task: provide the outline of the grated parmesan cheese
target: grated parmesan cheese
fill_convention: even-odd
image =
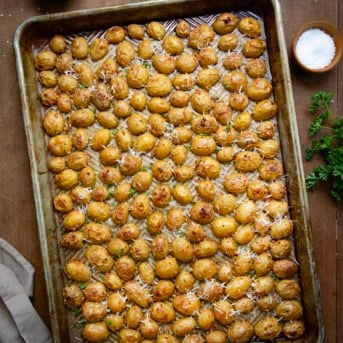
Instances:
[[[329,65],[334,57],[336,49],[333,38],[329,35],[323,31],[319,29],[310,29],[303,32],[300,36],[297,42],[296,49],[296,54],[300,62],[307,67],[311,69],[320,69],[324,68]]]

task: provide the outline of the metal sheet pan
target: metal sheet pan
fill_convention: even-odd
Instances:
[[[318,281],[313,254],[308,205],[301,159],[301,151],[298,134],[287,55],[283,31],[280,7],[277,0],[253,0],[233,1],[213,0],[209,2],[205,0],[178,0],[164,1],[158,0],[114,7],[57,14],[35,17],[26,21],[18,28],[14,39],[17,67],[30,162],[39,232],[49,304],[52,330],[54,335],[55,342],[66,342],[70,340],[67,318],[67,312],[64,307],[61,292],[63,285],[60,258],[56,241],[56,228],[52,203],[52,191],[49,185],[45,139],[41,124],[40,110],[41,106],[38,100],[38,92],[32,55],[32,47],[47,35],[58,33],[66,34],[74,32],[99,30],[114,25],[123,25],[133,22],[142,22],[196,16],[234,10],[251,10],[263,17],[268,46],[268,52],[273,82],[275,100],[279,108],[278,123],[285,171],[288,176],[287,183],[292,218],[296,223],[295,242],[296,256],[300,266],[300,279],[303,292],[304,318],[307,334],[299,341],[314,342],[322,342],[324,338],[324,329]]]

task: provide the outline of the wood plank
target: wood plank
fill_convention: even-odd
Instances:
[[[336,204],[327,195],[328,190],[326,185],[322,185],[313,192],[309,192],[310,215],[312,224],[313,242],[317,263],[317,268],[320,280],[321,288],[321,294],[323,306],[326,329],[326,342],[335,342],[336,338],[336,248]],[[337,95],[337,69],[325,74],[319,75],[312,75],[301,71],[294,63],[292,58],[290,63],[295,101],[301,142],[302,146],[307,147],[311,144],[307,135],[307,131],[313,117],[307,112],[310,102],[310,98],[312,94],[320,90],[329,91]],[[335,25],[337,20],[337,1],[321,1],[302,2],[301,10],[299,7],[299,2],[295,0],[281,1],[287,42],[287,46],[291,47],[291,42],[295,33],[304,22],[315,20],[325,20]],[[304,166],[305,174],[307,174],[320,162],[320,158],[310,162],[304,161]],[[336,101],[331,108],[336,111],[337,105]]]

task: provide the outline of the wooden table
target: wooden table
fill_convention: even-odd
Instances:
[[[48,307],[46,297],[31,184],[29,162],[23,125],[12,43],[15,30],[22,21],[34,15],[104,6],[131,2],[127,0],[72,0],[68,1],[16,0],[9,1],[0,0],[0,78],[1,82],[0,101],[1,106],[0,127],[1,146],[0,151],[0,190],[0,236],[17,248],[36,268],[34,305],[47,324],[49,322]],[[343,302],[338,300],[343,298],[343,205],[338,205],[327,196],[327,187],[323,186],[309,194],[309,198],[313,231],[314,248],[317,259],[317,266],[321,284],[321,290],[326,326],[326,342],[330,343],[343,341]],[[309,146],[307,131],[312,117],[307,111],[311,95],[318,90],[329,91],[335,93],[335,102],[332,106],[333,113],[343,114],[343,64],[332,71],[323,75],[309,75],[298,70],[290,59],[293,87],[302,146]],[[303,22],[314,20],[324,20],[329,22],[343,30],[343,0],[280,0],[282,7],[287,46],[290,47],[293,35]],[[307,174],[319,161],[303,162]]]

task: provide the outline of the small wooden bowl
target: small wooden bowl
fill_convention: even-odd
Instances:
[[[342,34],[334,27],[328,23],[323,21],[314,21],[306,23],[298,30],[293,39],[292,46],[292,52],[295,59],[298,65],[305,70],[309,72],[318,73],[322,73],[326,72],[330,70],[336,66],[340,60],[342,56],[343,46],[343,41]],[[316,69],[312,69],[306,66],[300,62],[297,56],[296,51],[296,46],[299,38],[301,34],[307,30],[315,28],[320,29],[332,37],[334,41],[336,49],[335,55],[330,64],[324,68]]]

